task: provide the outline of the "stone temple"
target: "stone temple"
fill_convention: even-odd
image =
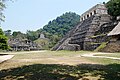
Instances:
[[[52,49],[53,50],[94,50],[98,47],[103,43],[105,42],[105,43],[109,42],[109,41],[111,37],[108,37],[107,35],[117,24],[117,22],[113,22],[110,15],[108,15],[107,10],[107,9],[104,4],[98,4],[96,5],[81,15],[79,24],[77,25],[64,36]]]
[[[81,15],[80,21],[82,21],[89,18],[90,17],[96,14],[107,14],[107,9],[104,4],[98,4],[96,5]]]

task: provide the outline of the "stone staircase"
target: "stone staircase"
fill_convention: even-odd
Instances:
[[[72,43],[74,48],[76,44],[77,47],[79,44],[79,49],[84,50],[93,50],[97,48],[100,44],[101,43],[97,44],[95,44],[97,43],[93,44],[95,40],[99,38],[90,38],[96,35],[96,32],[100,30],[103,25],[105,26],[109,26],[106,24],[111,22],[110,17],[108,14],[100,14],[102,15],[95,14],[97,15],[94,15],[88,18],[81,22],[71,30],[57,43],[52,49],[53,50],[66,50],[65,46],[66,47],[70,47],[67,45],[72,45]],[[69,49],[71,48],[66,48]],[[107,25],[104,25],[105,24]]]
[[[79,29],[79,26],[84,22],[80,22],[77,26],[73,27],[73,29],[71,29],[59,42],[50,50],[60,50],[64,49],[63,45],[64,46],[66,45],[70,43],[68,42],[72,39],[71,38],[75,32]]]

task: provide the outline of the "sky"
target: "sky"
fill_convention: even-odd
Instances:
[[[7,2],[7,7],[4,11],[4,14],[6,18],[5,17],[5,22],[1,22],[3,23],[1,25],[3,30],[6,31],[4,30],[20,31],[24,33],[28,30],[32,30],[33,31],[37,30],[41,28],[45,25],[50,21],[52,21],[52,20],[66,12],[74,12],[80,15],[95,5],[100,3],[110,1],[108,0],[16,0],[13,2]]]

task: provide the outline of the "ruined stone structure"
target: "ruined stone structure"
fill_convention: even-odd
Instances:
[[[45,39],[45,38],[44,34],[40,34],[40,38],[39,36],[40,39]]]
[[[39,50],[40,49],[38,45],[35,43],[31,41],[26,39],[22,40],[21,39],[17,39],[11,38],[13,39],[9,39],[8,42],[9,46],[10,46],[12,51],[26,51],[35,50]]]
[[[102,51],[109,52],[120,52],[120,17],[117,18],[118,22],[118,23],[113,30],[111,30],[109,34],[106,36],[111,36],[111,40],[109,42],[105,47],[105,49],[104,47]]]
[[[107,14],[107,9],[104,4],[97,4],[97,5],[93,7],[81,15],[80,21],[82,21],[89,18],[90,17],[96,14]]]
[[[71,50],[71,45],[73,50],[75,50],[77,46],[77,50],[93,50],[97,48],[99,46],[104,42],[106,42],[110,40],[110,37],[107,37],[107,35],[115,26],[115,25],[111,20],[111,16],[107,14],[107,7],[106,9],[105,5],[101,4],[97,4],[97,5],[87,11],[83,14],[82,14],[80,19],[80,23],[76,26],[63,37],[63,39],[62,39],[58,42],[59,43],[55,45],[52,50]]]

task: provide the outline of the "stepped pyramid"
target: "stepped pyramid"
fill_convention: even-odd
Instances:
[[[104,4],[98,4],[96,5],[81,15],[80,22],[80,23],[71,30],[51,49],[54,50],[93,50],[97,48],[102,42],[106,42],[108,39],[108,37],[106,37],[107,33],[109,33],[109,31],[110,31],[114,28],[114,24],[112,24],[111,17],[109,14],[108,16],[107,9]],[[108,30],[103,30],[106,29]],[[102,29],[102,33],[101,31]]]

